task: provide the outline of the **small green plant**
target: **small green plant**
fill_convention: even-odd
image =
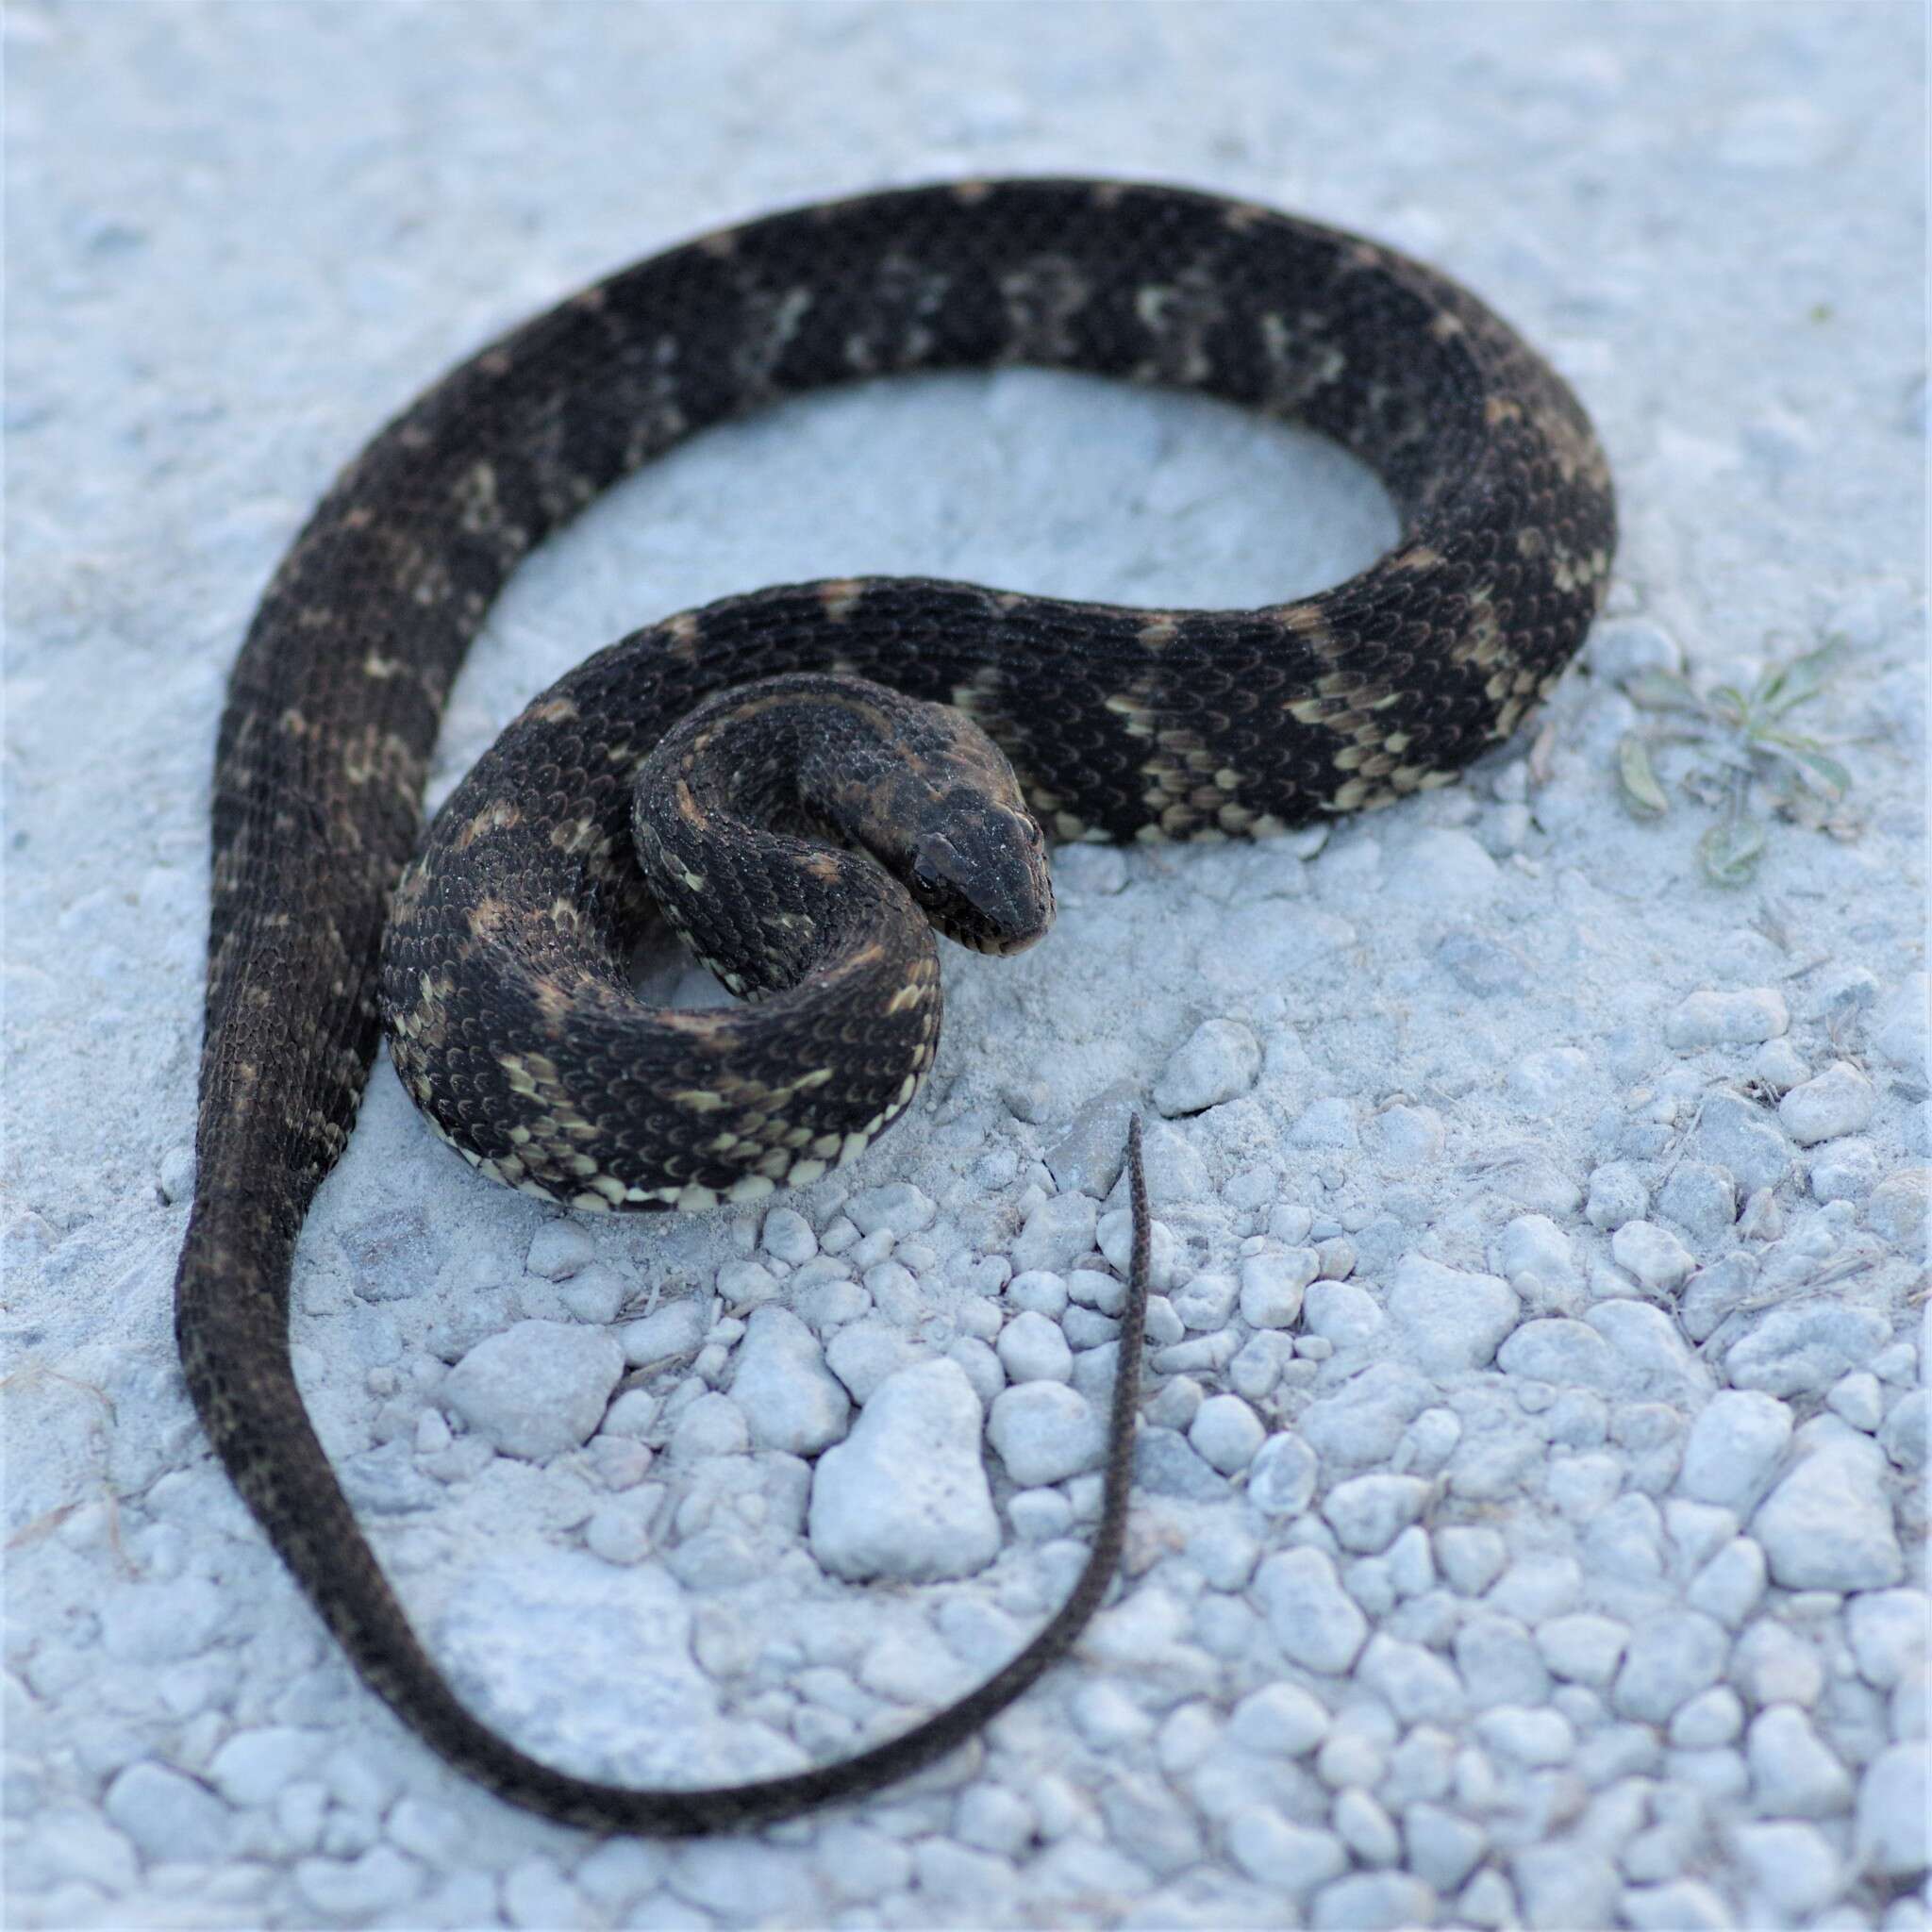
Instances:
[[[1639,819],[1661,819],[1671,808],[1671,798],[1657,772],[1652,750],[1664,745],[1690,746],[1696,754],[1678,778],[1683,790],[1719,813],[1697,845],[1702,869],[1715,885],[1740,886],[1752,879],[1766,846],[1766,825],[1753,811],[1754,791],[1764,793],[1774,810],[1790,820],[1842,837],[1855,836],[1857,826],[1835,810],[1852,783],[1849,772],[1818,741],[1789,728],[1789,715],[1826,689],[1845,656],[1842,641],[1833,638],[1818,648],[1767,667],[1748,692],[1725,683],[1700,693],[1683,675],[1658,669],[1643,670],[1624,684],[1625,694],[1658,722],[1623,735],[1617,753],[1619,788],[1625,806]]]

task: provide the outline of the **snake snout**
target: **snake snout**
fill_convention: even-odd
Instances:
[[[930,921],[950,939],[984,953],[1005,956],[1022,951],[1042,938],[1053,921],[1054,900],[1044,839],[1029,814],[972,793],[953,792],[923,824],[912,847],[906,880]]]

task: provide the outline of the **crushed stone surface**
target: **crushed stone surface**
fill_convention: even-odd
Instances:
[[[21,1927],[965,1925],[1921,1928],[1926,1877],[1924,24],[1907,6],[463,8],[17,1],[6,34],[8,219],[6,1136],[6,1912]],[[1444,265],[1492,299],[1570,376],[1602,430],[1625,521],[1611,607],[1582,664],[1467,783],[1264,846],[1059,854],[1051,939],[1008,962],[948,952],[948,1028],[926,1091],[854,1169],[758,1210],[596,1224],[562,1218],[472,1175],[409,1109],[386,1062],[304,1235],[294,1288],[295,1357],[319,1428],[375,1549],[459,1692],[519,1742],[585,1774],[640,1782],[738,1780],[845,1755],[960,1693],[1007,1659],[1062,1599],[1099,1507],[1099,1442],[1127,1252],[1121,1148],[1134,1110],[1158,1219],[1148,1368],[1124,1576],[1073,1657],[982,1739],[898,1790],[742,1841],[600,1843],[507,1809],[448,1771],[361,1690],[210,1461],[174,1362],[168,1308],[192,1179],[210,764],[226,667],[269,570],[334,471],[379,423],[473,346],[597,273],[769,207],[895,181],[991,172],[1112,172],[1182,180],[1357,226]],[[895,570],[1163,606],[1275,600],[1371,559],[1393,530],[1379,490],[1313,440],[1187,400],[1021,371],[871,386],[714,431],[599,505],[518,577],[454,694],[432,804],[533,691],[635,625],[771,582]],[[1664,673],[1747,686],[1768,662],[1842,639],[1844,660],[1792,717],[1852,774],[1851,789],[1808,824],[1783,821],[1750,884],[1704,878],[1696,846],[1715,814],[1672,750],[1658,754],[1673,808],[1641,823],[1619,801],[1619,741],[1644,716],[1630,694]],[[668,958],[652,982],[715,997]]]

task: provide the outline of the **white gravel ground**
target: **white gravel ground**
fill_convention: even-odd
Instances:
[[[1925,1925],[1924,661],[1924,25],[1914,7],[61,6],[8,8],[7,1912],[19,1926],[1503,1925]],[[1161,1279],[1127,1576],[1070,1666],[916,1785],[744,1842],[605,1846],[508,1810],[450,1774],[358,1687],[209,1461],[174,1367],[167,1296],[190,1180],[210,743],[225,672],[265,575],[337,463],[457,355],[594,273],[728,218],[884,181],[1005,170],[1136,173],[1226,189],[1356,225],[1435,258],[1489,295],[1572,375],[1613,454],[1626,525],[1610,618],[1536,729],[1448,792],[1260,849],[1065,853],[1056,935],[1016,963],[948,954],[946,1041],[926,1096],[860,1167],[767,1211],[591,1225],[487,1187],[433,1142],[383,1065],[299,1261],[294,1345],[319,1425],[407,1602],[465,1695],[536,1752],[635,1781],[739,1777],[851,1750],[984,1676],[1059,1599],[1086,1537],[1126,1231],[1115,1176],[1129,1106],[1149,1118]],[[1126,601],[1250,603],[1317,586],[1371,558],[1392,527],[1380,491],[1336,454],[1210,407],[1023,373],[865,390],[709,435],[601,507],[522,574],[457,691],[437,795],[529,692],[620,630],[716,594],[788,578],[904,569]],[[1733,679],[1836,633],[1848,662],[1803,713],[1855,780],[1828,827],[1777,822],[1754,883],[1706,884],[1681,754],[1661,758],[1674,811],[1641,824],[1620,805],[1612,764],[1646,667]]]

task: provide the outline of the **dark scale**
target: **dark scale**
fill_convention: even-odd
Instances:
[[[1045,838],[1208,840],[1260,835],[1445,783],[1546,695],[1601,604],[1616,536],[1610,478],[1590,424],[1561,380],[1478,300],[1430,269],[1357,238],[1245,205],[1163,188],[1048,180],[906,190],[784,214],[691,243],[622,272],[479,353],[391,423],[333,487],[271,582],[235,668],[216,754],[210,947],[193,1208],[177,1277],[177,1339],[195,1407],[237,1488],[369,1686],[448,1760],[508,1800],[591,1829],[675,1835],[741,1827],[876,1788],[953,1748],[1070,1644],[1111,1578],[1124,1523],[1145,1270],[1146,1210],[1135,1159],[1136,1257],[1111,1417],[1103,1518],[1080,1582],[1051,1624],[978,1691],[879,1748],[795,1776],[718,1790],[637,1791],[572,1777],[516,1751],[459,1705],[390,1592],[308,1423],[289,1360],[291,1260],[308,1203],[345,1143],[384,1015],[405,1085],[472,1162],[508,1183],[586,1208],[658,1208],[745,1198],[857,1156],[903,1111],[936,1045],[941,993],[931,925],[996,951],[1034,937],[1052,902],[1036,864]],[[1309,599],[1250,611],[1139,611],[917,579],[841,581],[760,591],[650,625],[588,661],[534,702],[451,796],[415,866],[422,783],[451,679],[510,570],[595,493],[686,435],[783,395],[882,372],[1029,362],[1201,391],[1327,433],[1377,470],[1403,521],[1398,546],[1358,577]],[[623,972],[630,943],[663,912],[752,1003],[697,1015],[642,1008]]]

